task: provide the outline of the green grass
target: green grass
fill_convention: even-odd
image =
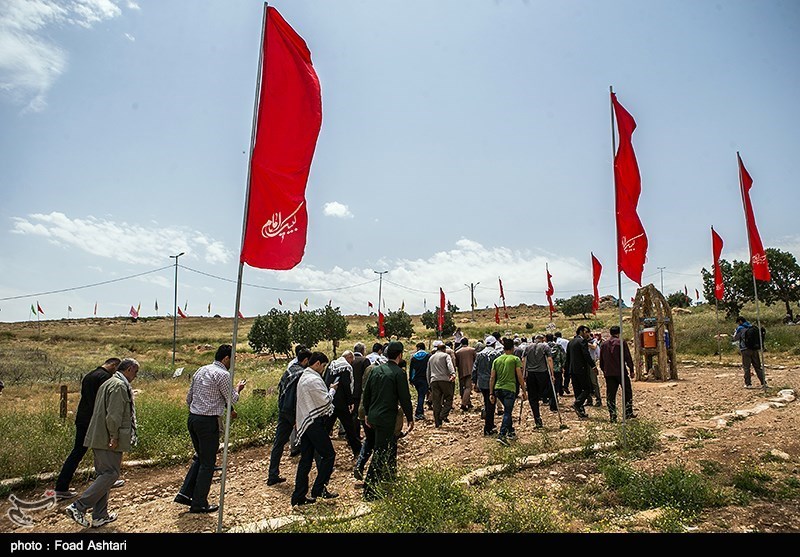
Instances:
[[[521,498],[515,497],[506,500],[506,503],[490,513],[487,531],[493,533],[550,533],[563,531],[564,525],[556,510],[544,496],[535,498],[525,497]]]
[[[59,417],[56,405],[43,406],[25,412],[13,411],[0,414],[0,475],[4,478],[32,476],[36,474],[58,471],[74,445],[75,428],[74,422],[62,421]],[[84,462],[91,461],[91,455]]]
[[[774,493],[767,484],[773,481],[773,477],[763,470],[757,467],[745,467],[733,475],[732,480],[733,487],[739,490],[747,492],[755,496],[761,496],[766,497],[770,496]]]
[[[644,455],[654,450],[659,445],[659,428],[658,424],[652,421],[641,418],[631,420],[627,420],[624,430],[620,423],[616,428],[616,437],[617,447],[624,453],[632,457]]]

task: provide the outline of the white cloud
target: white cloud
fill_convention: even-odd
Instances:
[[[11,233],[46,237],[51,243],[64,247],[76,247],[88,253],[125,263],[149,265],[157,265],[166,263],[168,255],[184,251],[189,258],[202,258],[209,263],[225,263],[232,257],[220,241],[206,238],[199,232],[176,227],[156,228],[147,228],[122,222],[103,220],[90,216],[84,219],[68,217],[62,213],[54,212],[48,214],[31,214],[27,218],[13,217],[14,224]]]
[[[128,9],[137,10],[141,10],[141,9],[137,2],[130,0],[129,0],[126,5]]]
[[[325,204],[323,209],[324,215],[329,216],[340,218],[353,218],[354,215],[351,213],[347,205],[334,201]]]
[[[134,42],[136,40],[134,36],[128,33],[124,33],[124,35],[129,41]]]
[[[46,95],[55,82],[68,68],[68,52],[48,38],[50,27],[61,27],[74,25],[87,29],[98,23],[121,16],[121,11],[116,2],[109,0],[74,0],[67,2],[56,0],[3,0],[0,15],[0,91],[15,103],[25,105],[23,112],[43,110],[46,106]]]

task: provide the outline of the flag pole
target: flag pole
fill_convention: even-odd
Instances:
[[[620,338],[620,371],[621,391],[622,413],[622,438],[624,447],[626,440],[626,418],[627,410],[625,392],[625,376],[626,372],[624,362],[624,345],[622,300],[621,277],[621,271],[619,265],[619,234],[617,214],[618,214],[616,187],[616,178],[614,173],[615,220],[616,236],[615,242],[616,246],[617,261],[618,303]],[[609,86],[610,96],[611,125],[612,147],[612,171],[614,170],[616,151],[616,140],[614,131],[615,121],[613,101],[611,95],[613,92],[613,86]],[[608,401],[612,405],[616,401]]]
[[[241,256],[244,244],[249,208],[252,157],[254,149],[260,96],[262,80],[262,67],[264,51],[268,4],[266,1],[263,7],[261,45],[258,64],[257,78],[251,134],[251,140],[248,163],[248,170],[240,252],[234,313],[234,322],[232,340],[232,348],[230,364],[230,387],[229,400],[232,400],[234,385],[235,361],[236,351],[243,270],[243,263]],[[223,459],[220,486],[217,533],[222,532],[224,507],[224,498],[227,475],[227,465],[232,404],[228,404],[226,410],[226,415],[223,448]]]
[[[760,348],[759,347],[760,363],[764,380],[764,385],[766,385],[766,376],[765,363],[763,355],[763,340],[761,331],[760,312],[760,306],[759,302],[757,284],[752,265],[752,249],[750,249],[750,258],[751,272],[753,279],[754,292],[756,308],[756,314]],[[739,152],[737,150],[737,166],[739,175],[740,189],[743,205],[743,210],[745,213],[745,222],[747,231],[748,243],[749,248],[751,245],[750,228],[747,224],[747,214],[745,202],[745,196],[742,172],[742,165],[738,163],[741,160]]]
[[[715,307],[717,331],[717,343],[718,347],[719,363],[722,363],[721,344],[720,336],[721,332],[720,333],[719,316],[719,307],[718,300],[715,295]]]

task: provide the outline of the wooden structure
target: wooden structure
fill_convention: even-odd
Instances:
[[[675,356],[675,336],[671,310],[663,294],[656,289],[653,284],[649,284],[637,290],[632,310],[631,318],[634,337],[634,351],[635,375],[637,380],[646,380],[650,378],[663,381],[678,379],[677,368]],[[643,338],[644,328],[655,328],[655,347],[651,348],[644,346]]]

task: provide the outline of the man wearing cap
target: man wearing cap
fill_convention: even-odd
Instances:
[[[494,336],[488,335],[484,340],[485,348],[477,352],[472,371],[472,378],[473,388],[476,393],[481,393],[483,397],[483,411],[484,423],[483,432],[484,436],[496,435],[497,431],[495,424],[495,412],[496,406],[494,401],[490,396],[489,382],[491,375],[492,364],[497,355],[494,347],[496,340]]]
[[[452,359],[446,350],[447,346],[437,339],[434,343],[436,350],[429,359],[427,367],[427,378],[430,385],[433,409],[434,424],[436,428],[442,427],[442,422],[449,422],[448,416],[452,408],[455,387],[456,371]]]
[[[380,482],[394,480],[397,471],[396,448],[397,437],[395,433],[399,406],[407,421],[407,430],[399,436],[408,435],[414,427],[411,398],[406,375],[400,365],[403,354],[403,343],[393,340],[386,349],[387,363],[372,368],[365,382],[362,399],[364,409],[365,425],[373,429],[375,437],[375,449],[364,482],[364,496],[366,500],[374,500],[380,496]]]

